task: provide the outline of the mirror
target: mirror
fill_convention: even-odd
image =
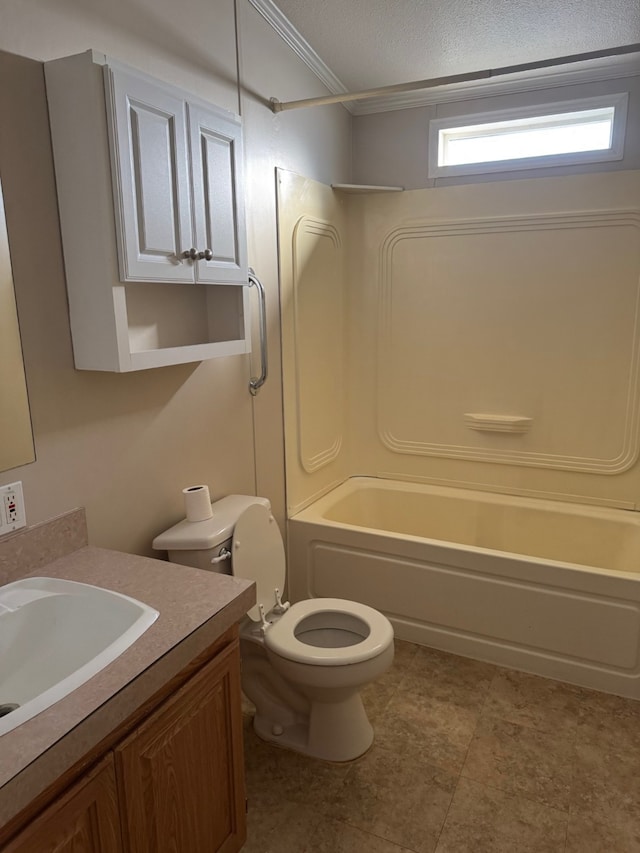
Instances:
[[[35,456],[17,312],[2,190],[0,182],[0,472],[34,461]]]

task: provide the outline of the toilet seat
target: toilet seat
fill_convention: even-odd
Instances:
[[[269,651],[283,659],[298,663],[321,666],[344,666],[370,660],[385,651],[393,643],[393,628],[385,616],[367,605],[336,598],[315,598],[294,604],[285,613],[269,613],[276,603],[274,593],[276,588],[282,592],[285,580],[285,554],[281,536],[272,514],[262,505],[254,504],[243,511],[236,522],[233,535],[232,558],[234,576],[256,581],[257,604],[247,613],[253,623],[261,621],[260,604],[273,621],[264,631],[264,644]],[[321,642],[317,646],[296,637],[297,630],[308,617],[316,617],[308,630],[320,633],[327,632],[340,639],[341,632],[353,639],[362,631],[366,635],[360,641],[328,647]],[[329,616],[326,623],[317,618],[324,613],[337,615],[333,621]]]
[[[295,604],[266,630],[264,640],[266,647],[275,654],[287,660],[319,666],[338,666],[352,664],[368,660],[382,653],[393,642],[393,628],[385,616],[368,606],[356,602],[332,598],[317,598],[303,601]],[[313,646],[299,640],[295,634],[296,629],[307,617],[331,612],[354,617],[364,623],[370,632],[362,641],[355,644],[333,648]]]

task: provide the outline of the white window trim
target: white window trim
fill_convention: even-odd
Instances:
[[[541,104],[524,108],[515,108],[434,119],[429,122],[428,155],[428,178],[452,177],[534,169],[621,160],[624,155],[624,144],[629,93],[617,93],[595,97]],[[603,150],[577,152],[489,162],[443,166],[438,165],[439,130],[503,121],[573,112],[605,107],[615,107],[611,147]]]

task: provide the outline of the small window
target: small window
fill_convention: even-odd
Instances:
[[[628,94],[622,94],[570,103],[540,106],[523,110],[512,110],[430,121],[429,177],[441,177],[585,163],[622,159]]]

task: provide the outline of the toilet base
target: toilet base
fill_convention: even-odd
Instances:
[[[311,757],[333,762],[349,762],[361,756],[368,751],[373,742],[374,733],[363,706],[359,692],[346,699],[336,703],[312,702],[310,708],[308,722],[299,722],[283,726],[256,711],[254,719],[254,731],[262,739]]]
[[[373,743],[374,733],[361,700],[360,690],[388,669],[393,661],[393,643],[373,658],[342,666],[317,666],[283,658],[273,653],[260,635],[256,635],[254,625],[248,621],[241,626],[240,639],[243,691],[255,706],[254,729],[262,739],[311,757],[333,762],[350,762],[366,753]]]

